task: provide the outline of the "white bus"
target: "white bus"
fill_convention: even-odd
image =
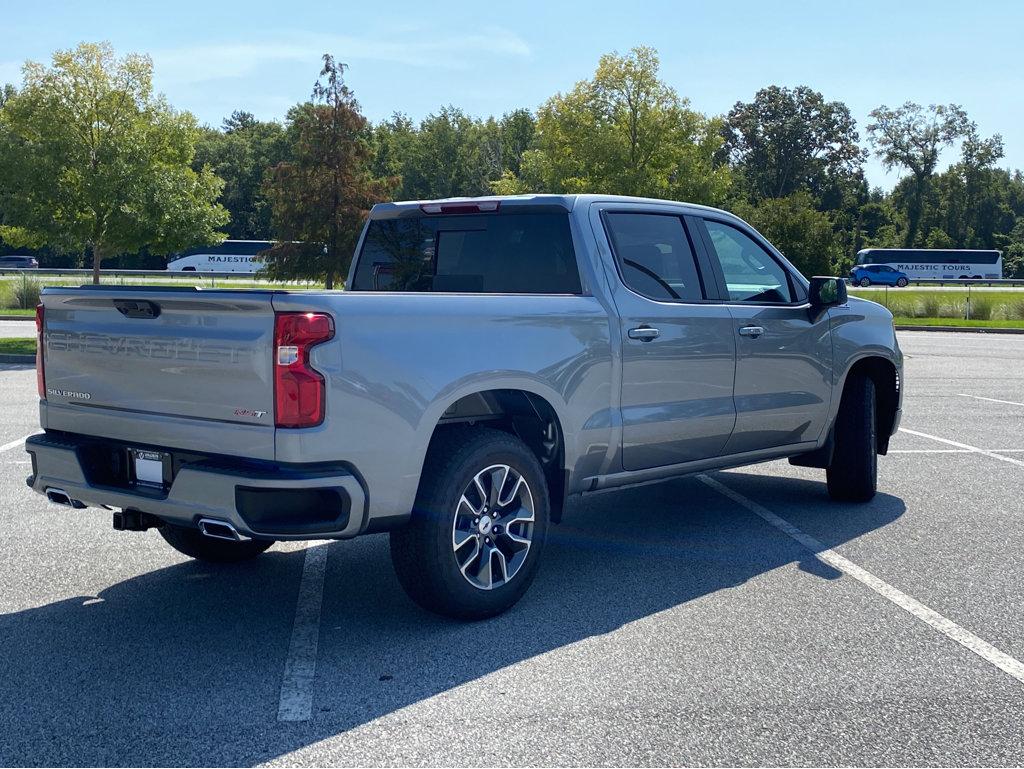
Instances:
[[[1002,256],[1000,250],[884,249],[869,248],[857,252],[856,265],[883,264],[905,274],[909,280],[928,279],[950,280],[955,279],[1002,279]]]
[[[258,255],[272,246],[274,242],[268,241],[242,240],[226,240],[217,245],[194,248],[184,252],[167,264],[167,270],[178,271],[255,273],[261,268],[262,263]]]

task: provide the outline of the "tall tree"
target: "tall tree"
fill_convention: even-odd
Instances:
[[[735,212],[756,228],[772,243],[805,275],[820,275],[833,274],[842,260],[831,220],[827,214],[816,209],[814,199],[806,190],[800,190],[782,198],[766,198],[754,204],[743,201],[735,206]]]
[[[883,105],[869,113],[873,121],[867,128],[869,140],[876,154],[888,169],[899,167],[908,169],[912,176],[912,185],[907,202],[907,226],[903,241],[906,247],[912,247],[918,240],[926,193],[938,162],[941,149],[952,144],[966,134],[970,123],[964,110],[957,105],[930,105],[927,109],[908,101],[903,106],[891,109]]]
[[[0,117],[0,209],[5,217],[0,234],[6,242],[24,246],[47,244],[59,253],[92,251],[93,281],[98,283],[103,258],[144,247],[157,254],[220,239],[216,230],[228,219],[225,210],[215,202],[223,184],[208,168],[191,168],[198,129],[191,113],[174,111],[152,88],[152,65],[149,57],[131,54],[117,60],[110,44],[81,44],[75,50],[55,52],[51,67],[29,61],[23,68],[24,84],[19,92],[7,96]]]
[[[859,176],[865,153],[859,146],[855,122],[847,106],[841,102],[827,102],[822,94],[806,86],[789,89],[773,85],[758,91],[750,103],[737,102],[727,116],[723,127],[724,151],[741,172],[746,193],[752,201],[768,198],[785,197],[804,188],[821,200],[828,189],[843,180]]]
[[[284,127],[276,121],[258,121],[250,112],[236,111],[223,121],[222,130],[206,128],[197,144],[193,167],[197,169],[208,167],[226,183],[220,199],[230,215],[227,231],[229,238],[267,240],[272,238],[270,206],[263,192],[263,185],[267,171],[287,158],[288,143]]]
[[[515,188],[559,192],[600,192],[683,199],[714,204],[722,200],[729,185],[729,169],[714,158],[722,143],[719,120],[710,119],[690,109],[687,101],[659,78],[659,60],[654,49],[639,46],[624,56],[609,54],[602,56],[593,79],[578,83],[568,94],[558,94],[547,101],[538,112],[534,148],[524,153],[522,173],[518,179],[507,177],[495,188],[505,192]]]
[[[267,274],[283,279],[322,278],[329,290],[346,270],[368,209],[376,202],[387,198],[395,180],[374,178],[370,171],[372,152],[368,125],[353,94],[344,82],[345,65],[324,54],[322,70],[313,90],[311,103],[294,107],[289,114],[289,132],[293,138],[292,159],[277,164],[265,186],[272,208],[273,224],[279,240],[264,256]]]

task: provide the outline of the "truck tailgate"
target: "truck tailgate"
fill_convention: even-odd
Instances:
[[[214,291],[174,288],[75,288],[44,291],[45,323],[44,359],[46,399],[42,409],[45,428],[100,436],[140,444],[266,459],[274,459],[274,405],[272,357],[274,318],[271,292]]]

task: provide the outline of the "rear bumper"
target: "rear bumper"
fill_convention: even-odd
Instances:
[[[201,517],[229,522],[243,536],[268,539],[313,539],[354,537],[365,528],[366,495],[357,477],[347,468],[338,466],[249,463],[220,457],[182,463],[166,490],[124,483],[99,483],[94,448],[104,442],[78,436],[38,434],[26,440],[26,451],[31,455],[33,471],[27,482],[38,493],[45,494],[48,489],[59,489],[73,499],[88,505],[144,511],[176,525],[194,526]]]

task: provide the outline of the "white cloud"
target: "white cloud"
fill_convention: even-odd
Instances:
[[[483,57],[499,56],[525,58],[531,54],[529,46],[522,38],[504,29],[492,28],[474,34],[433,37],[422,30],[403,30],[402,39],[377,40],[343,35],[312,34],[288,35],[263,42],[208,44],[159,50],[152,53],[155,75],[162,85],[196,83],[225,78],[235,78],[250,75],[261,66],[278,63],[318,61],[323,53],[331,53],[347,64],[359,60],[384,62],[449,69],[466,69],[479,65]]]

